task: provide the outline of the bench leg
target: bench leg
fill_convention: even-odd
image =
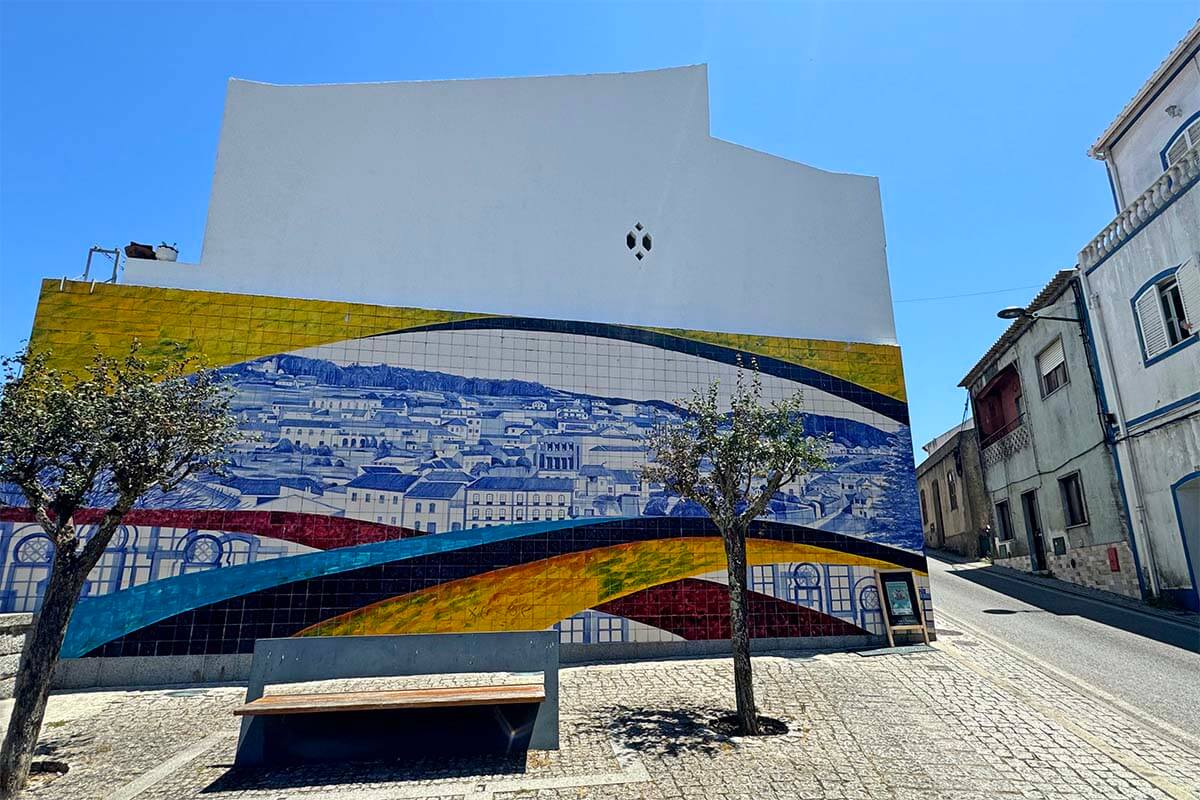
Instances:
[[[265,733],[264,735],[265,720],[256,716],[247,716],[242,718],[239,739],[235,759],[235,767],[257,766],[264,763]]]
[[[548,695],[547,700],[536,706],[536,715],[533,721],[533,728],[529,740],[528,749],[535,750],[559,750],[559,727],[557,695],[551,699]]]

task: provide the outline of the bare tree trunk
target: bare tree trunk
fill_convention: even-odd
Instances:
[[[41,609],[22,655],[19,670],[15,680],[14,705],[0,756],[0,798],[13,798],[25,785],[40,732],[51,684],[52,673],[59,656],[73,608],[88,572],[73,554],[64,556],[56,551],[55,561]]]
[[[746,735],[760,735],[754,696],[746,595],[747,562],[746,555],[746,528],[735,524],[722,531],[727,559],[730,605],[731,639],[735,684],[736,709],[742,733]]]

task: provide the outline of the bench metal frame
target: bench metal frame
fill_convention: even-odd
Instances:
[[[546,750],[559,748],[558,692],[559,632],[541,631],[363,636],[302,637],[257,640],[255,646],[245,702],[250,703],[262,697],[268,685],[327,680],[477,672],[542,672],[546,697],[538,707],[528,748]],[[264,725],[261,716],[245,716],[242,721],[235,765],[244,766],[264,764]]]

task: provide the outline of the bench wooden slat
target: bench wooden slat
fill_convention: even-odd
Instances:
[[[233,714],[241,716],[277,715],[462,706],[531,703],[540,703],[546,698],[543,684],[511,684],[507,685],[476,686],[374,691],[268,695],[235,708]]]

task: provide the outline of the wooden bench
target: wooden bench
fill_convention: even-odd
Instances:
[[[240,716],[256,716],[452,707],[540,703],[545,700],[544,684],[510,684],[371,691],[268,695],[235,708],[233,714]]]
[[[558,749],[558,635],[556,631],[465,634],[433,634],[390,636],[302,637],[256,641],[245,703],[232,711],[243,720],[235,764],[239,766],[392,758],[431,753],[509,753],[520,749]],[[505,679],[462,686],[340,691],[266,694],[267,685],[419,675],[499,673],[537,673],[540,681]]]

